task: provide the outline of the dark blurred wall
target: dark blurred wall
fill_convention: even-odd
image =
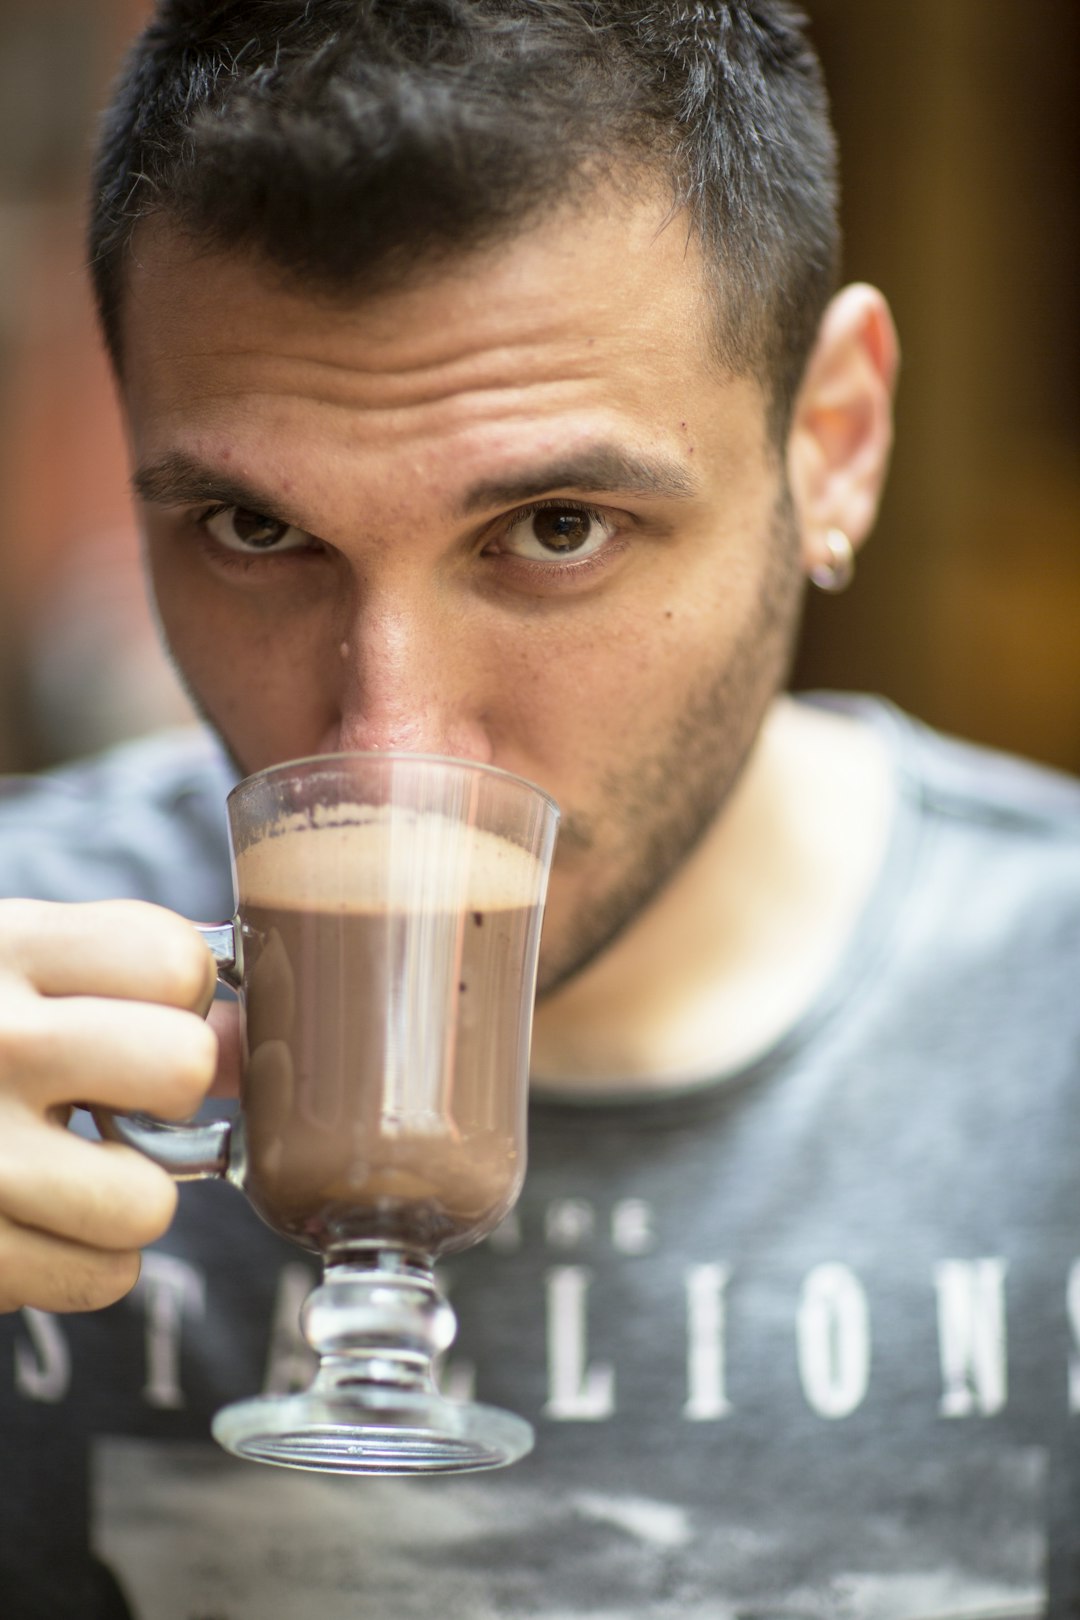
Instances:
[[[843,154],[846,275],[879,283],[895,308],[905,354],[893,475],[880,524],[847,597],[811,600],[795,682],[881,691],[941,726],[1080,770],[1080,336],[1078,318],[1080,0],[806,0],[830,83]],[[81,183],[93,111],[146,0],[0,0],[0,486],[5,491],[0,556],[0,769],[24,768],[95,742],[94,729],[76,709],[70,729],[55,726],[69,667],[79,684],[78,615],[108,572],[112,615],[131,612],[136,550],[127,504],[123,450],[106,368],[100,358],[81,274]],[[129,723],[118,699],[117,726]]]
[[[4,492],[4,517],[0,537],[0,770],[25,763],[27,737],[22,688],[26,583],[36,564],[34,537],[24,530],[15,470],[27,429],[39,409],[38,377],[27,348],[28,297],[43,260],[45,239],[74,212],[74,175],[80,165],[92,110],[92,84],[103,41],[102,19],[89,4],[50,4],[48,0],[0,0],[0,485]],[[49,484],[64,477],[65,446],[55,443],[55,469]],[[65,310],[52,311],[54,327],[64,328]],[[41,430],[52,438],[54,424],[51,420]],[[37,498],[42,505],[49,499],[44,489]]]
[[[98,343],[83,268],[84,179],[96,113],[126,43],[148,8],[143,0],[0,0],[0,488],[4,489],[0,549],[0,771],[33,768],[187,714],[171,673],[157,649],[139,578],[138,549],[127,492],[123,442],[108,371]]]
[[[1080,5],[1077,0],[806,0],[831,87],[843,161],[846,276],[880,284],[893,304],[904,352],[893,472],[881,520],[847,597],[811,601],[796,678],[802,683],[877,689],[949,729],[1080,770],[1080,120]]]

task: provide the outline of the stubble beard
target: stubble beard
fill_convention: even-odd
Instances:
[[[607,951],[673,879],[717,819],[742,772],[772,700],[786,684],[794,650],[803,591],[796,524],[786,483],[777,499],[769,529],[767,562],[751,614],[721,669],[708,671],[689,695],[662,745],[648,756],[607,775],[601,795],[619,825],[606,858],[618,872],[605,891],[576,911],[571,938],[549,955],[541,948],[538,998],[548,997],[579,975]],[[600,843],[600,833],[570,816],[560,836],[587,859],[587,848]]]

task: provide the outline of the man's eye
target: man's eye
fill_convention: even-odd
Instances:
[[[532,508],[516,515],[504,531],[499,543],[499,550],[529,560],[549,561],[559,557],[587,558],[597,552],[612,533],[613,525],[594,510],[575,506],[553,504]]]
[[[304,531],[250,510],[235,507],[213,509],[203,517],[202,522],[207,533],[224,549],[243,554],[279,554],[299,549],[310,544],[310,538]]]

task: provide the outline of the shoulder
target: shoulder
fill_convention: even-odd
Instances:
[[[221,748],[204,728],[185,727],[128,743],[93,758],[35,776],[0,779],[0,893],[73,900],[122,896],[146,898],[198,915],[221,908],[217,898],[229,873],[223,802],[236,777]]]
[[[991,961],[1012,977],[1046,976],[1049,962],[1060,993],[1075,974],[1075,943],[1080,925],[1080,782],[1066,774],[1008,754],[947,736],[877,700],[844,698],[839,704],[881,730],[892,761],[895,786],[891,838],[877,892],[877,920],[891,918],[900,938],[917,940],[918,949],[937,962],[960,953],[968,963]]]
[[[1003,838],[1067,845],[1080,839],[1080,779],[1044,765],[939,732],[881,699],[816,693],[808,701],[840,709],[864,719],[884,736],[895,766],[899,791],[927,815]]]
[[[36,775],[0,778],[0,816],[7,827],[24,820],[61,819],[95,812],[115,800],[131,810],[175,809],[183,805],[197,807],[209,797],[219,798],[237,780],[220,746],[204,728],[192,726],[162,732],[115,747],[99,755]]]

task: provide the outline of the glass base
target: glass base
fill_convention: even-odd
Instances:
[[[219,1411],[211,1424],[214,1437],[225,1449],[244,1459],[295,1468],[355,1475],[410,1475],[473,1471],[497,1468],[517,1461],[533,1448],[534,1430],[524,1419],[492,1407],[450,1401],[434,1393],[405,1392],[323,1396],[313,1392],[282,1397],[264,1396],[236,1403]]]

